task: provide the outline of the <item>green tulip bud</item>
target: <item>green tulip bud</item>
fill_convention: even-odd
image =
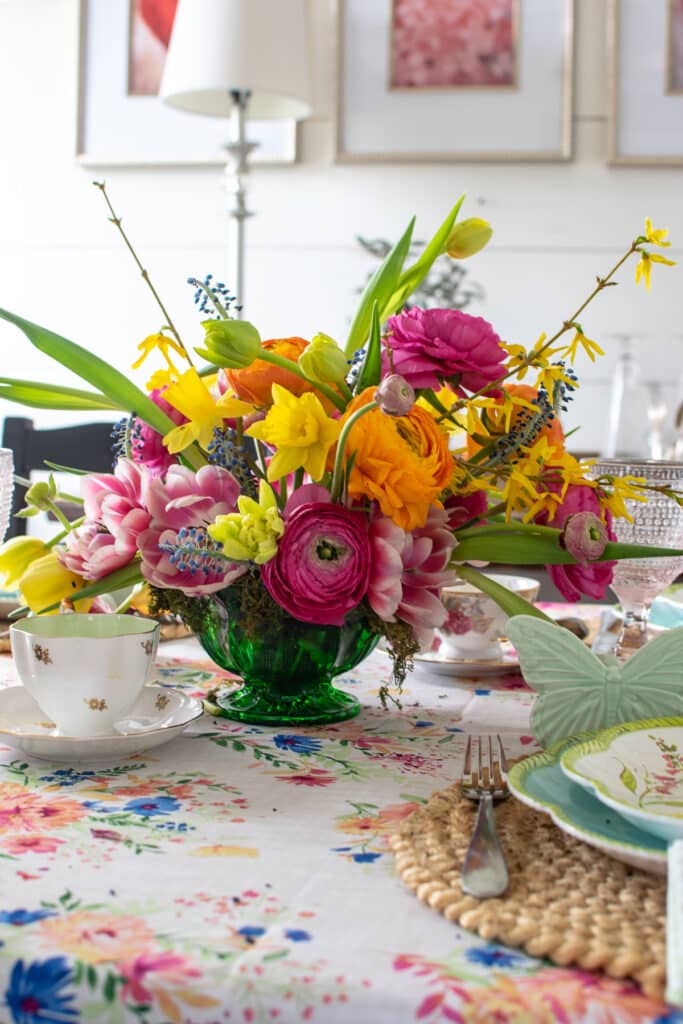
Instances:
[[[49,510],[57,495],[57,488],[52,474],[50,474],[48,482],[43,481],[39,481],[31,485],[26,492],[25,499],[27,506],[31,509],[43,511]],[[34,511],[29,514],[37,514]]]
[[[261,339],[258,331],[250,322],[230,319],[226,320],[206,320],[202,324],[205,331],[205,349],[194,349],[200,355],[219,367],[234,369],[242,369],[248,367],[262,355]]]
[[[309,379],[321,383],[338,383],[344,380],[349,370],[348,362],[344,353],[333,339],[322,333],[315,335],[303,353],[299,356],[298,363],[301,369]]]
[[[456,224],[451,231],[446,244],[445,250],[450,257],[456,259],[465,259],[475,254],[485,247],[493,233],[491,226],[487,221],[480,218],[470,218]]]

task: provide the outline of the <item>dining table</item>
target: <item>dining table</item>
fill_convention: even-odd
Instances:
[[[378,649],[336,684],[360,698],[361,714],[338,724],[306,727],[252,725],[205,713],[168,744],[107,763],[56,762],[27,755],[0,735],[0,1024],[226,1024],[317,1022],[321,1024],[390,1024],[446,1022],[511,1024],[681,1022],[683,1012],[645,995],[635,983],[553,963],[478,937],[419,901],[398,876],[389,838],[431,795],[461,778],[468,734],[499,734],[511,762],[539,750],[528,723],[534,695],[517,671],[475,679],[437,674],[424,664],[408,674],[397,704],[382,705],[379,691],[390,675],[390,658]],[[232,678],[213,664],[192,637],[160,646],[152,682],[200,697]],[[17,685],[11,656],[0,658],[0,685]],[[596,617],[600,608],[582,604],[579,615]],[[551,613],[577,615],[577,609],[553,605]]]

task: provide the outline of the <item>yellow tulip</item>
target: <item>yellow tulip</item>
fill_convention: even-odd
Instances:
[[[16,589],[21,578],[32,562],[46,553],[46,547],[43,541],[33,537],[17,536],[0,545],[0,575],[3,579],[4,586],[10,590]]]
[[[84,579],[66,569],[59,561],[56,550],[49,550],[46,554],[31,562],[19,581],[19,587],[22,601],[34,612],[40,612],[52,605],[59,603],[87,585]],[[87,612],[92,603],[92,599],[75,601],[75,609],[79,612]],[[57,612],[59,608],[54,608],[53,613]]]
[[[464,259],[474,255],[484,248],[491,238],[493,233],[491,226],[486,220],[479,218],[469,218],[456,224],[451,231],[446,244],[446,252],[453,259]]]

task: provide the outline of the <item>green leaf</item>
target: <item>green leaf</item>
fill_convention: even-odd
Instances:
[[[4,377],[0,377],[0,398],[35,408],[74,410],[116,410],[124,408],[104,396],[93,392],[32,381]]]
[[[372,310],[369,342],[361,370],[358,376],[354,391],[357,394],[367,387],[379,384],[381,375],[381,329],[378,304],[374,301]]]
[[[350,330],[344,353],[349,357],[365,344],[370,326],[373,306],[376,302],[380,310],[387,305],[398,285],[403,265],[408,254],[415,222],[414,216],[404,233],[393,248],[387,255],[368,283],[364,291]]]
[[[575,560],[565,549],[561,548],[553,535],[534,533],[532,525],[527,531],[516,526],[512,528],[502,528],[499,532],[483,528],[479,537],[477,527],[467,531],[467,536],[459,539],[453,556],[457,562],[479,560],[519,565],[527,564],[531,565],[540,564],[549,565],[576,564]],[[601,561],[648,557],[683,556],[683,550],[615,542],[611,542],[606,545]]]
[[[476,587],[495,601],[508,616],[523,615],[528,615],[540,618],[555,625],[553,621],[538,608],[502,585],[470,566],[463,566],[457,565],[457,571],[459,576]]]
[[[86,971],[86,977],[88,985],[91,989],[95,989],[97,985],[97,973],[95,969],[92,965],[88,965]]]
[[[84,348],[44,328],[7,311],[0,309],[0,317],[20,328],[34,347],[69,369],[97,389],[114,403],[114,407],[127,410],[137,416],[162,435],[167,433],[176,426],[171,419],[148,398],[146,394],[108,363]]]
[[[382,308],[381,317],[382,322],[389,316],[401,309],[409,297],[424,280],[436,259],[445,252],[446,243],[465,197],[463,194],[414,264],[400,276],[398,289],[391,297],[388,303]]]
[[[68,595],[70,600],[75,601],[96,596],[132,586],[144,580],[140,568],[140,563],[135,561],[119,569],[107,576],[83,588]],[[59,607],[60,602],[56,602],[42,609],[41,608],[39,614],[43,614]]]
[[[607,542],[601,561],[640,558],[670,557],[683,555],[683,550],[679,549],[618,542]]]
[[[623,786],[631,793],[635,793],[637,788],[637,783],[634,775],[628,767],[624,766],[620,774],[619,779]]]

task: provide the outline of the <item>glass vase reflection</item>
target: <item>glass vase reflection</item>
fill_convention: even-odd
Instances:
[[[355,697],[336,688],[332,682],[333,678],[359,664],[376,646],[379,636],[370,630],[367,618],[359,612],[350,613],[341,627],[304,623],[283,613],[264,617],[248,625],[240,609],[240,597],[228,588],[213,596],[198,637],[206,652],[221,667],[242,677],[243,685],[237,690],[219,692],[214,700],[226,717],[246,722],[273,725],[291,724],[310,725],[336,722],[355,716],[361,709]]]

